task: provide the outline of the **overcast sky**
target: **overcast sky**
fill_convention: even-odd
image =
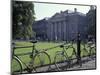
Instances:
[[[39,3],[34,3],[35,8],[34,6],[35,12],[35,16],[37,21],[38,20],[42,19],[46,17],[51,17],[52,16],[57,12],[64,11],[68,9],[74,11],[74,8],[77,8],[77,11],[80,12],[81,12],[85,14],[89,11],[90,7],[91,6],[85,6],[73,5],[69,5],[57,4],[53,4]]]

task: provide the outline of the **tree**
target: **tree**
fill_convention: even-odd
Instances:
[[[34,14],[35,16],[34,9],[34,4],[32,2],[18,1],[13,1],[12,4],[12,15],[13,13],[12,20],[12,37],[13,39],[20,38],[28,39],[34,36],[33,33],[34,33],[32,29],[32,25],[35,19]]]
[[[91,6],[91,8],[87,14],[88,27],[88,31],[87,29],[88,33],[88,35],[90,35],[94,37],[95,39],[96,35],[96,7],[95,6]]]

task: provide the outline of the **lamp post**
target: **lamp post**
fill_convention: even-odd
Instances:
[[[81,41],[80,38],[80,33],[78,31],[77,36],[77,65],[78,63],[81,67],[82,66],[81,59],[81,53],[80,48],[81,44],[80,46]]]

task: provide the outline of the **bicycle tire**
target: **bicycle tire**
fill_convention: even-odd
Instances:
[[[89,51],[89,57],[92,58],[92,56],[96,55],[96,48],[95,47],[91,47]]]
[[[71,47],[67,48],[71,50],[72,48],[72,52],[71,55],[67,58],[72,59],[77,57],[77,55],[75,49],[72,45]]]
[[[67,70],[67,69],[69,66],[69,62],[68,58],[64,55],[58,54],[56,54],[54,60],[54,61],[57,71],[62,71]]]
[[[82,43],[83,49],[81,49],[81,54],[80,52],[81,57],[84,57],[89,56],[89,49],[87,45],[83,44]]]
[[[84,57],[89,56],[89,53],[87,49],[85,48],[81,50],[81,57]]]
[[[20,60],[15,56],[14,56],[11,61],[11,73],[12,75],[21,74],[22,72],[22,65]]]
[[[37,72],[46,72],[50,70],[50,66],[51,62],[50,56],[45,52],[40,52],[36,54],[33,58],[33,64],[36,71]],[[43,69],[41,68],[44,67]]]

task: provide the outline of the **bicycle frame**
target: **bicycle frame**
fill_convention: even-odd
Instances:
[[[87,46],[88,44],[87,48],[85,44],[83,44],[83,49],[81,50],[85,50],[88,54],[89,58],[91,55],[91,51],[94,47],[95,49],[95,46],[94,43],[88,43],[87,41]],[[88,50],[86,49],[89,48]],[[92,46],[93,44],[94,46]]]
[[[30,55],[31,57],[30,56],[31,60],[33,56],[34,58],[33,54],[35,50],[35,44],[32,45],[34,46],[21,47],[15,47],[15,46],[11,49],[13,49],[12,52],[12,60],[14,58],[19,61],[19,62],[21,65],[21,67],[23,67],[24,64],[26,67],[27,68],[23,70],[27,70],[30,74],[34,68],[35,72],[36,71],[34,67],[33,68],[31,64],[31,68],[32,67],[30,70],[29,66],[30,65],[28,65],[21,60],[15,53],[15,49],[20,48],[28,48],[32,47],[32,51]],[[22,69],[23,69],[24,68],[22,68]]]
[[[46,55],[49,61],[49,65],[51,62],[51,60],[49,55],[44,51],[38,51],[35,47],[35,43],[37,42],[30,42],[34,44],[32,46],[20,47],[13,47],[12,57],[13,55],[13,57],[16,56],[17,59],[20,60],[21,66],[25,65],[26,68],[22,70],[24,71],[24,70],[28,72],[28,73],[32,73],[33,69],[36,73],[37,71],[35,70],[39,67],[35,66],[34,65],[35,56],[36,58],[39,54],[43,55],[42,54]],[[17,57],[17,55],[15,53],[15,49],[20,48],[28,48],[32,47],[32,51],[29,56],[30,56],[31,60],[29,61],[28,65],[24,62],[18,57],[20,55],[21,55],[20,53]],[[41,65],[45,66],[43,62],[44,62],[44,57],[43,59],[39,58],[40,62]],[[50,67],[49,68],[50,70]]]
[[[63,47],[63,51],[65,52],[65,57],[66,55],[69,60],[70,58],[67,53],[66,51],[70,48],[74,49],[73,50],[73,52],[71,56],[72,57],[74,52],[75,56],[76,54],[76,52],[74,46],[73,48],[73,43],[70,44],[70,45]]]

